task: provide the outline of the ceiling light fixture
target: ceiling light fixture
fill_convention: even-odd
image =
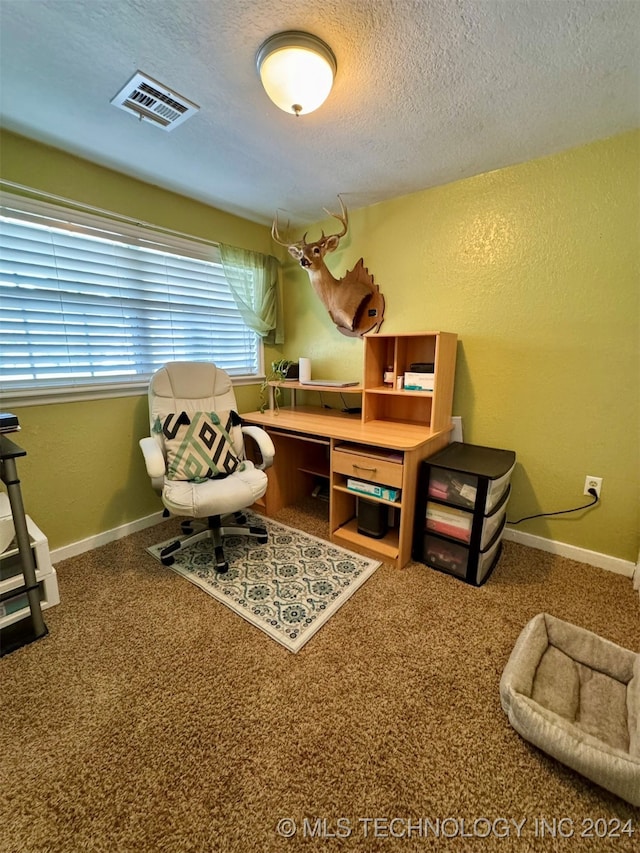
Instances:
[[[287,31],[270,36],[260,47],[256,56],[256,64],[264,87],[271,100],[283,111],[299,115],[309,113],[318,108],[327,98],[331,90],[337,69],[336,59],[330,47],[318,37],[299,31]]]

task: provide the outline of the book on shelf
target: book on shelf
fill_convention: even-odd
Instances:
[[[350,478],[347,478],[347,488],[352,491],[365,495],[376,497],[395,502],[399,500],[400,491],[396,489],[391,488]]]

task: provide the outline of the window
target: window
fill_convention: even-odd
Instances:
[[[60,394],[100,396],[100,392],[140,391],[157,368],[170,360],[213,361],[233,377],[256,377],[262,370],[262,348],[259,336],[245,325],[225,279],[216,246],[128,224],[3,195],[0,200],[0,388],[4,396],[14,398]]]

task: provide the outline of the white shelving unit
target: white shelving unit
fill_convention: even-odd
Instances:
[[[0,554],[0,630],[30,616],[30,610],[18,545],[14,539],[6,550]],[[32,553],[34,558],[40,603],[43,610],[58,604],[60,600],[56,572],[51,563],[48,541],[30,517],[26,515],[26,521]],[[6,494],[0,492],[0,518],[4,521],[12,518],[10,502]]]

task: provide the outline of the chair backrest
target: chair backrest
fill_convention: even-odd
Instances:
[[[148,390],[150,423],[152,430],[158,416],[185,411],[189,414],[196,412],[212,412],[237,411],[237,404],[231,380],[227,373],[212,363],[190,362],[171,362],[166,364],[152,376]],[[238,455],[243,455],[243,442],[241,429],[237,427],[231,431],[234,448]]]
[[[227,373],[212,363],[188,362],[176,362],[167,363],[154,374],[149,384],[150,415],[153,419],[160,411],[175,411],[178,404],[187,412],[194,411],[236,409],[236,400],[231,380]]]

